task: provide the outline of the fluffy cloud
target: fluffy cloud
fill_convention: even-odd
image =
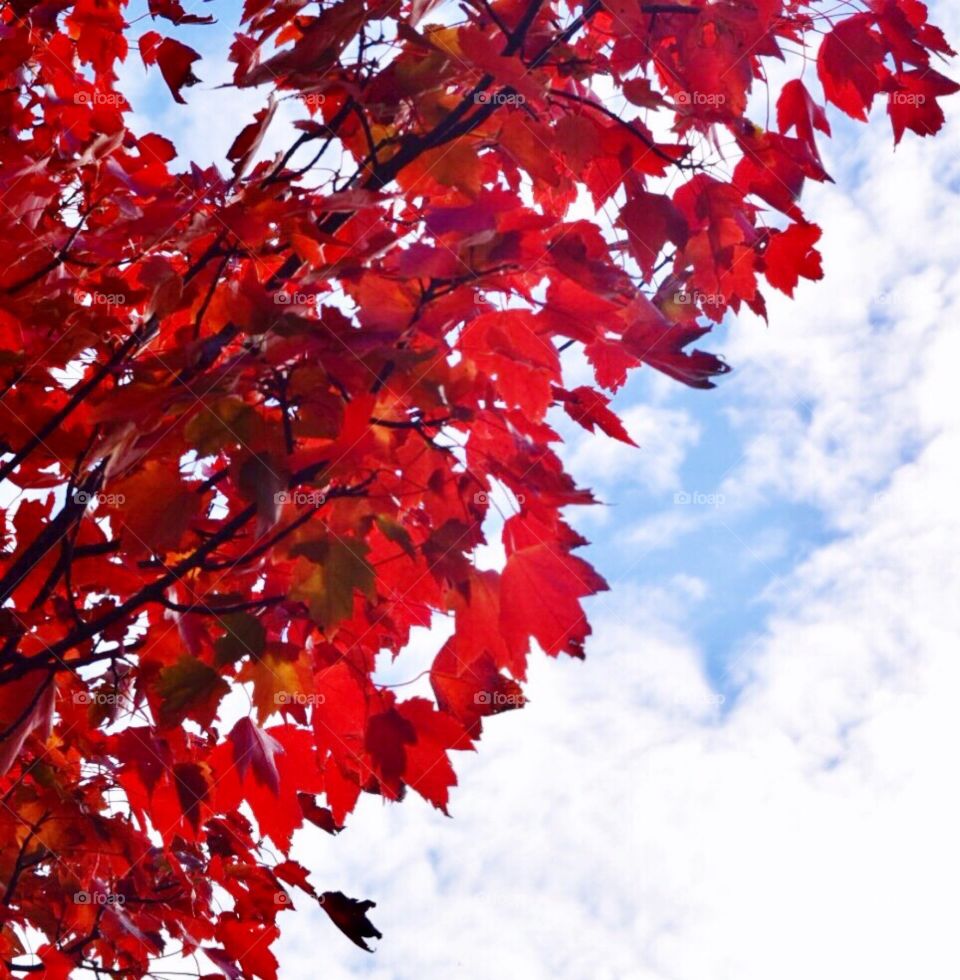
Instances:
[[[691,448],[695,446],[700,436],[700,428],[688,412],[682,410],[648,405],[633,405],[619,413],[626,429],[641,450],[600,434],[588,435],[572,432],[572,438],[561,449],[565,464],[572,472],[583,475],[584,482],[598,489],[604,498],[613,502],[624,497],[624,492],[641,487],[652,492],[672,491],[680,487],[679,471]],[[565,426],[565,430],[571,431],[572,426]]]

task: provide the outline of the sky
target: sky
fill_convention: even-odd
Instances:
[[[370,916],[385,935],[373,956],[354,948],[306,902],[282,917],[281,976],[393,980],[512,977],[528,980],[860,980],[954,980],[960,973],[955,920],[960,888],[960,796],[955,755],[960,739],[960,519],[956,505],[960,428],[956,367],[960,362],[960,118],[931,141],[907,134],[897,151],[881,109],[868,129],[832,114],[835,139],[820,143],[834,185],[807,187],[804,209],[823,226],[824,282],[801,284],[794,301],[773,297],[768,325],[747,315],[718,329],[711,345],[735,368],[713,392],[691,391],[641,369],[614,402],[639,450],[563,424],[564,458],[578,482],[593,487],[604,504],[570,516],[592,543],[586,554],[612,586],[587,606],[595,629],[585,662],[539,658],[531,665],[528,707],[489,720],[478,753],[461,754],[449,820],[413,795],[398,806],[367,796],[339,838],[305,830],[295,854],[323,887],[378,901]],[[144,126],[173,135],[183,156],[209,161],[260,106],[259,96],[215,89],[223,40],[198,28],[183,39],[210,54],[186,107],[172,105],[132,57],[126,83]],[[960,38],[960,9],[943,1],[930,6],[950,38]],[[440,644],[438,632],[419,631],[404,674]],[[571,359],[571,384],[584,368]]]

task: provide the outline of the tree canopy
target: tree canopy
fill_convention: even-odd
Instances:
[[[796,0],[467,0],[457,5],[426,0],[246,0],[229,53],[235,89],[249,91],[250,113],[223,154],[232,170],[182,161],[169,135],[147,131],[118,86],[119,64],[131,57],[161,77],[175,103],[188,103],[205,67],[183,32],[240,14],[229,4],[154,0],[136,17],[121,0],[8,0],[0,6],[0,507],[3,517],[0,563],[0,976],[163,976],[159,956],[204,954],[198,976],[276,980],[279,917],[297,902],[317,902],[357,946],[379,936],[361,902],[290,857],[292,837],[305,821],[337,835],[363,792],[398,801],[410,789],[444,812],[456,780],[451,753],[475,748],[485,718],[521,706],[530,651],[582,657],[590,630],[581,602],[607,586],[577,551],[585,543],[563,511],[595,500],[564,471],[550,414],[560,411],[598,437],[632,441],[609,401],[640,366],[705,390],[728,365],[699,346],[713,325],[744,307],[765,317],[765,294],[821,278],[820,231],[798,204],[805,180],[829,181],[818,145],[831,134],[827,104],[861,121],[883,101],[895,137],[936,134],[945,120],[938,100],[959,88],[934,66],[953,52],[918,0],[825,3]],[[376,671],[439,615],[452,624],[417,695],[381,682]],[[503,496],[500,568],[478,566],[476,552],[490,537],[493,492]],[[262,152],[292,106],[297,110],[286,153]],[[592,384],[567,382],[570,358],[589,364]]]

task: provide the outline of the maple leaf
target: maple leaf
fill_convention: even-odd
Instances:
[[[792,79],[785,84],[777,101],[777,122],[781,133],[787,134],[791,129],[795,129],[798,137],[803,141],[811,155],[819,162],[820,158],[814,132],[815,128],[830,137],[831,129],[824,109],[815,102],[801,79]]]
[[[232,143],[226,154],[227,158],[234,162],[234,174],[238,175],[245,170],[251,158],[255,154],[263,139],[276,111],[277,105],[276,101],[271,101],[269,106],[255,114],[254,121],[243,128]]]
[[[177,25],[186,24],[209,24],[215,22],[212,15],[201,15],[187,13],[180,0],[148,0],[148,8],[152,18],[161,17],[168,20]]]
[[[112,493],[107,499],[107,506],[118,532],[129,537],[128,547],[136,553],[165,552],[177,545],[199,509],[199,501],[181,479],[178,470],[157,460],[149,460],[143,467],[129,476],[116,482]]]
[[[413,744],[404,747],[404,782],[446,814],[450,787],[456,785],[457,779],[447,752],[452,749],[463,750],[472,747],[469,735],[457,721],[443,712],[436,710],[431,702],[422,698],[413,698],[398,705],[398,713],[411,725],[415,735]]]
[[[293,833],[302,825],[304,815],[300,801],[302,794],[315,794],[325,787],[318,765],[316,747],[308,731],[291,725],[279,725],[259,730],[247,719],[242,719],[232,731],[228,741],[219,745],[211,756],[210,764],[214,775],[214,788],[217,806],[228,811],[246,800],[261,830],[284,852],[289,851]]]
[[[250,658],[238,675],[241,680],[252,682],[253,689],[252,698],[261,724],[273,713],[298,712],[302,715],[302,706],[307,702],[312,682],[309,666],[299,657],[299,651],[292,649]]]
[[[596,426],[608,435],[630,445],[637,446],[619,419],[608,407],[610,400],[599,392],[587,386],[580,386],[570,391],[555,389],[568,415],[589,431],[593,431]]]
[[[629,197],[620,213],[618,224],[626,229],[631,252],[643,271],[646,278],[650,280],[660,252],[668,241],[678,246],[684,245],[688,236],[687,221],[667,195],[640,192]]]
[[[304,793],[299,793],[298,797],[303,814],[305,818],[331,835],[335,835],[343,830],[343,825],[337,825],[330,810],[317,804],[314,796]]]
[[[578,599],[608,588],[606,582],[584,561],[549,542],[542,542],[508,550],[508,557],[502,576],[500,626],[509,644],[524,645],[528,637],[535,638],[546,653],[555,655],[562,651],[578,657],[583,657],[583,644],[590,630]],[[515,529],[516,519],[511,518],[504,527],[504,540],[509,541]]]
[[[204,766],[191,762],[183,762],[174,764],[172,776],[183,814],[197,832],[200,826],[202,806],[208,802],[210,786],[208,774]]]
[[[430,675],[431,684],[439,707],[462,722],[466,731],[479,733],[478,722],[483,717],[524,707],[526,699],[519,684],[502,674],[492,656],[487,653],[480,653],[468,658],[460,654],[459,640],[455,638],[447,642],[434,660]],[[525,650],[513,669],[519,676],[525,668]]]
[[[939,132],[946,119],[937,99],[960,92],[960,85],[929,68],[898,72],[895,77],[897,89],[888,95],[888,110],[893,126],[895,142],[899,143],[907,128],[921,136],[930,136]]]
[[[264,652],[267,636],[266,629],[258,618],[250,613],[238,612],[222,617],[220,623],[225,629],[224,635],[217,639],[214,645],[216,665],[230,664],[246,656],[258,657]]]
[[[282,750],[281,745],[267,733],[257,727],[247,718],[241,718],[231,731],[229,736],[233,745],[235,759],[241,779],[249,768],[258,782],[270,788],[275,794],[279,796],[279,774],[274,758],[277,752]]]
[[[197,84],[200,80],[193,72],[192,65],[202,57],[193,49],[172,38],[165,38],[155,32],[148,32],[140,37],[139,46],[142,59],[146,66],[158,64],[163,77],[176,103],[187,104],[181,93],[181,88]]]
[[[853,118],[865,120],[874,98],[881,89],[886,71],[883,65],[885,51],[880,37],[873,28],[873,18],[868,14],[857,14],[836,25],[825,37],[818,52],[817,69],[827,98]]]
[[[387,4],[245,0],[230,51],[233,89],[252,101],[219,153],[234,173],[181,160],[171,133],[143,133],[122,88],[131,42],[182,105],[200,54],[180,41],[126,22],[120,0],[15,0],[0,27],[4,122],[0,130],[0,226],[9,259],[0,271],[0,382],[6,419],[0,438],[0,858],[12,920],[3,929],[4,961],[37,947],[46,974],[94,973],[153,976],[167,940],[204,952],[220,977],[271,980],[285,973],[271,950],[292,889],[317,898],[308,868],[289,857],[304,822],[337,835],[366,793],[399,802],[412,790],[446,813],[457,781],[454,752],[474,748],[491,718],[522,706],[530,648],[583,657],[590,629],[583,602],[607,585],[575,551],[587,543],[560,515],[596,501],[565,469],[550,413],[561,409],[582,428],[633,444],[609,399],[643,364],[693,388],[709,389],[728,364],[695,344],[744,307],[765,317],[767,286],[792,295],[801,279],[821,279],[820,230],[800,209],[806,180],[828,181],[816,140],[831,136],[826,111],[806,88],[796,46],[824,14],[808,0],[656,4],[617,0],[569,9],[557,3],[466,5],[430,25],[431,0]],[[816,63],[827,102],[860,119],[883,94],[895,136],[936,134],[955,84],[931,65],[953,52],[919,0],[870,0],[858,10],[833,9]],[[428,665],[430,695],[403,699],[381,681],[384,658],[408,658],[413,631],[448,615],[454,628]],[[361,948],[380,935],[365,915],[372,904],[326,890],[321,897],[331,919]],[[493,491],[509,499],[502,571],[476,568],[476,551],[488,543]],[[178,0],[147,0],[146,15],[192,31],[213,20]],[[776,131],[750,118],[759,84],[776,106]],[[740,155],[731,175],[709,149],[730,137]],[[268,132],[291,140],[272,160],[258,160]],[[76,892],[137,901],[77,904]],[[769,220],[768,207],[790,218],[782,229]]]
[[[813,247],[823,234],[817,225],[794,223],[785,230],[772,232],[764,254],[765,264],[765,275],[772,285],[791,296],[801,276],[811,280],[821,279],[823,275],[820,253]]]
[[[257,978],[261,980],[277,980],[277,972],[278,962],[268,947],[278,934],[275,926],[248,920],[243,920],[234,915],[226,914],[221,916],[216,931],[217,938],[223,945],[227,958],[240,966],[243,976]]]
[[[229,686],[216,670],[197,658],[185,654],[173,665],[163,668],[157,676],[153,689],[157,704],[157,721],[163,728],[179,725],[185,718],[192,718],[207,727],[213,723],[219,702],[229,690]]]
[[[56,688],[48,674],[37,671],[29,673],[14,683],[0,687],[0,723],[2,734],[0,738],[0,775],[6,774],[19,755],[27,738],[37,730],[44,738],[48,736],[52,727]]]
[[[47,980],[69,980],[77,965],[72,958],[61,952],[56,948],[48,945],[42,945],[37,952],[42,964],[42,976]]]
[[[303,543],[296,547],[293,554],[301,557],[297,581],[290,593],[292,597],[308,602],[314,617],[328,629],[332,629],[342,620],[349,618],[353,613],[356,592],[361,591],[372,597],[376,575],[364,556],[368,546],[358,541],[337,540]]]

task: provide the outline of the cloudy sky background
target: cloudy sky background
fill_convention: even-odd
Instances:
[[[595,633],[586,662],[535,660],[526,709],[490,720],[478,753],[457,758],[460,780],[449,820],[412,795],[401,807],[367,797],[340,838],[305,832],[297,853],[321,885],[379,902],[371,917],[386,936],[374,957],[355,949],[305,900],[282,920],[281,977],[472,978],[682,980],[955,979],[960,973],[955,923],[960,895],[960,780],[955,759],[960,740],[960,520],[955,502],[960,451],[960,335],[960,120],[932,141],[908,135],[896,151],[881,107],[870,129],[831,115],[836,137],[820,144],[835,185],[808,187],[806,213],[824,227],[825,282],[800,286],[795,302],[772,298],[769,328],[749,316],[718,331],[713,343],[736,369],[715,392],[692,392],[641,370],[615,402],[640,450],[563,425],[568,465],[606,504],[573,518],[593,543],[588,555],[613,586],[589,605]],[[261,103],[261,96],[213,89],[224,76],[222,37],[209,28],[177,33],[208,55],[187,107],[175,106],[131,56],[127,84],[145,127],[172,135],[185,158],[214,160]],[[423,633],[398,677],[412,675],[440,638]],[[960,39],[960,9],[943,1],[931,7],[951,38]]]

